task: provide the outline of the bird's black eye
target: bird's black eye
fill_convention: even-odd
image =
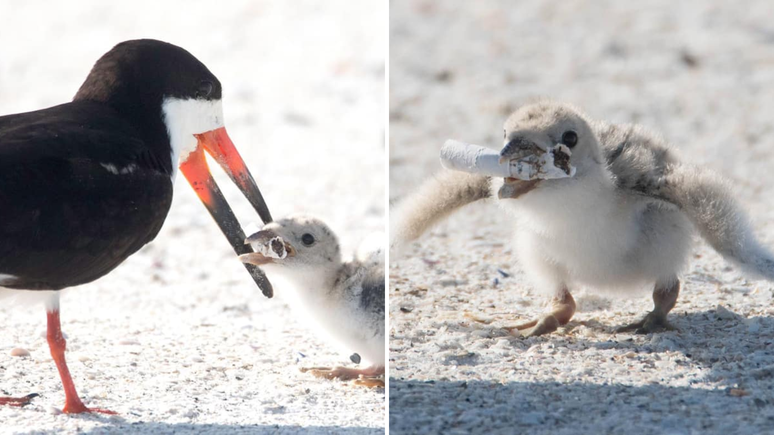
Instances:
[[[206,80],[202,80],[199,85],[196,94],[197,98],[205,98],[209,97],[212,92],[213,88],[213,83]]]
[[[315,242],[315,238],[312,234],[306,233],[304,234],[303,234],[301,239],[303,244],[306,246],[310,246],[314,244]]]
[[[576,132],[570,130],[563,133],[561,140],[561,144],[562,143],[567,146],[567,147],[572,148],[577,144],[578,138],[578,137]]]

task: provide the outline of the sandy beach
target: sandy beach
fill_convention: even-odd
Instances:
[[[678,331],[643,336],[613,332],[615,328],[638,319],[652,307],[649,291],[624,299],[583,289],[574,292],[579,309],[572,321],[553,335],[525,339],[512,336],[502,327],[538,316],[545,302],[526,280],[511,243],[512,221],[491,202],[470,205],[390,260],[390,425],[392,433],[664,434],[765,433],[774,425],[774,328],[771,283],[749,279],[728,264],[705,244],[697,241],[683,279],[683,290],[671,318]],[[390,40],[390,201],[396,203],[440,169],[437,152],[447,138],[500,148],[503,121],[513,109],[535,97],[546,97],[575,104],[594,117],[622,123],[636,122],[661,133],[686,159],[718,171],[734,184],[736,196],[749,214],[761,242],[774,247],[774,210],[770,188],[774,180],[774,146],[771,93],[774,76],[774,36],[769,21],[771,4],[759,0],[738,8],[723,1],[647,2],[528,2],[486,1],[467,4],[429,1],[392,1]]]
[[[298,322],[283,301],[281,285],[276,285],[274,300],[263,297],[182,175],[178,176],[173,206],[159,237],[102,280],[64,292],[61,311],[71,373],[85,403],[118,411],[119,417],[59,414],[65,397],[45,339],[45,318],[43,306],[0,304],[0,395],[41,394],[24,409],[0,407],[0,433],[383,433],[386,402],[384,389],[355,388],[344,382],[321,380],[298,371],[300,367],[350,364],[348,356],[330,347]],[[320,216],[338,233],[345,253],[352,252],[364,237],[385,227],[384,130],[385,2],[240,1],[217,4],[200,1],[109,3],[93,1],[62,4],[36,1],[0,4],[0,114],[23,112],[70,101],[97,58],[123,39],[156,38],[182,46],[201,60],[221,80],[227,130],[254,175],[276,219],[293,212],[306,212]],[[258,217],[224,173],[213,170],[225,195],[247,229],[257,230]],[[12,347],[29,350],[30,357],[10,357]]]

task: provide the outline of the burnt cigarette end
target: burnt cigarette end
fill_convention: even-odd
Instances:
[[[563,147],[555,147],[552,151],[554,161],[554,165],[569,175],[571,174],[570,159],[570,155],[564,152]]]

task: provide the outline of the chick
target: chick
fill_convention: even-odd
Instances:
[[[348,380],[355,379],[358,384],[374,387],[384,386],[385,346],[385,273],[383,249],[360,250],[351,261],[343,261],[337,238],[327,225],[318,219],[304,215],[294,215],[265,225],[260,231],[246,238],[246,243],[250,243],[256,252],[239,256],[243,262],[261,266],[269,275],[283,279],[288,285],[284,291],[295,293],[286,298],[294,310],[302,319],[311,321],[316,331],[331,341],[356,354],[352,358],[359,361],[361,356],[373,365],[365,369],[317,367],[302,369],[320,377]]]
[[[546,316],[514,327],[523,335],[534,336],[551,332],[570,321],[575,311],[575,302],[569,290],[580,286],[622,292],[653,285],[654,309],[639,321],[618,330],[645,333],[671,328],[666,316],[676,303],[680,288],[678,275],[687,263],[694,230],[726,259],[753,276],[774,280],[774,256],[756,241],[746,217],[734,199],[729,184],[710,171],[679,160],[674,151],[659,137],[636,125],[616,125],[593,120],[572,106],[545,101],[521,107],[509,117],[504,126],[504,148],[499,152],[502,160],[514,159],[524,143],[544,150],[561,143],[571,150],[570,164],[576,168],[576,175],[567,178],[523,181],[513,178],[492,178],[478,175],[447,171],[428,181],[392,212],[392,247],[397,248],[418,237],[431,226],[462,206],[486,198],[493,198],[512,215],[516,225],[516,254],[528,277],[551,297],[551,310]]]

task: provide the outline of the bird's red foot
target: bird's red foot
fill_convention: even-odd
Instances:
[[[97,413],[111,415],[117,415],[117,412],[112,411],[107,409],[99,408],[90,408],[86,407],[83,403],[79,401],[80,402],[66,404],[62,411],[63,413],[68,414],[93,413]]]
[[[18,398],[10,397],[0,397],[0,405],[5,405],[9,406],[22,407],[30,404],[32,399],[39,396],[38,394],[34,393],[23,397]]]

